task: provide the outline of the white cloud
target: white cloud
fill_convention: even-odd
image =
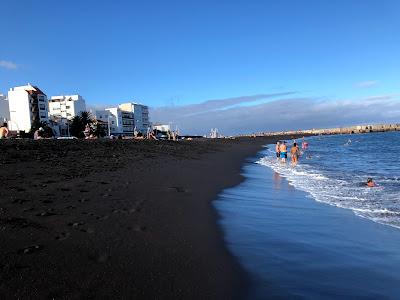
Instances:
[[[2,60],[0,60],[0,67],[7,69],[17,69],[18,66],[14,63],[10,61]]]
[[[280,99],[251,106],[235,107],[224,109],[209,110],[209,101],[194,105],[152,108],[150,114],[151,122],[172,122],[178,126],[183,134],[208,134],[211,128],[218,128],[221,133],[230,134],[248,133],[262,131],[275,131],[295,129],[322,128],[370,123],[391,122],[397,123],[400,118],[400,98],[395,95],[384,95],[353,100],[330,101],[313,98],[289,98],[284,95]],[[213,100],[214,107],[219,107],[223,104],[231,101],[221,100]],[[253,96],[245,96],[236,98],[248,99]],[[199,110],[200,106],[208,108]]]
[[[355,84],[357,86],[355,87],[362,88],[369,88],[377,85],[378,83],[378,81],[374,80],[368,80],[370,81],[365,81],[359,82]]]

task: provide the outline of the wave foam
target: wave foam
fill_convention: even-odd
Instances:
[[[360,186],[360,178],[355,176],[348,178],[334,178],[310,165],[304,164],[300,164],[294,167],[289,164],[284,164],[270,156],[266,156],[257,161],[257,163],[270,168],[288,180],[291,185],[298,189],[309,193],[316,201],[326,203],[338,207],[351,210],[358,216],[369,219],[378,223],[389,225],[400,229],[400,211],[398,206],[389,207],[385,206],[388,203],[396,203],[393,198],[398,194],[385,193],[383,187],[371,189],[366,187]],[[393,180],[398,178],[390,178]]]

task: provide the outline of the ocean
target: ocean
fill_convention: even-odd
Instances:
[[[297,166],[293,167],[290,163],[282,164],[276,160],[274,145],[268,145],[255,157],[250,159],[243,168],[244,182],[221,193],[215,205],[221,217],[220,222],[228,247],[248,274],[250,283],[247,298],[252,299],[398,299],[400,295],[400,195],[400,165],[397,153],[400,149],[400,132],[353,135],[321,136],[307,138],[310,147],[303,153]],[[372,176],[378,187],[368,188],[365,181]]]
[[[314,137],[307,139],[311,146],[304,152],[301,162],[297,167],[291,168],[276,162],[274,158],[274,148],[270,147],[267,155],[258,161],[259,164],[269,167],[288,180],[295,188],[307,192],[315,200],[353,211],[357,215],[384,224],[400,228],[400,156],[396,155],[400,152],[400,132],[389,132],[387,133],[377,133],[358,135],[343,135]],[[368,188],[365,184],[370,176],[379,185],[375,188]]]

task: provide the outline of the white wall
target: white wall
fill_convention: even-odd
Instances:
[[[9,105],[10,115],[9,130],[16,131],[23,130],[27,132],[31,129],[31,119],[29,101],[29,97],[28,93],[24,90],[18,89],[20,90],[10,90],[8,93]]]
[[[144,105],[136,103],[124,103],[119,106],[122,110],[129,111],[133,112],[134,116],[134,126],[137,130],[142,132],[144,135],[147,131],[147,129],[150,124],[149,122],[149,118],[148,107]]]
[[[27,91],[31,91],[34,93],[40,92],[33,86],[29,84],[25,86],[16,87],[9,90],[8,95],[10,115],[9,128],[10,130],[17,131],[23,130],[26,132],[30,131],[33,119],[32,107],[30,101],[31,97]],[[47,96],[43,94],[36,94],[38,101],[38,108],[39,120],[44,122],[48,122],[48,103]]]
[[[75,116],[79,115],[81,112],[86,111],[86,107],[85,100],[79,95],[64,95],[62,96],[53,96],[49,101],[49,111],[51,116],[60,117],[65,118],[71,120]]]
[[[117,107],[116,107],[104,109],[110,113],[110,128],[111,134],[121,134],[123,133],[122,118],[121,110]]]

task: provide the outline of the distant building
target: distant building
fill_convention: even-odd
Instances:
[[[129,136],[133,135],[134,131],[134,115],[132,112],[126,111],[121,110],[122,126],[122,131],[124,135],[129,135]]]
[[[48,103],[46,94],[37,87],[30,84],[27,85],[11,88],[8,93],[10,116],[9,129],[15,131],[25,130],[25,132],[29,132],[32,126],[36,122],[49,122],[48,111]]]
[[[133,123],[134,125],[134,118],[132,112],[123,111],[118,107],[114,107],[110,108],[107,108],[103,110],[99,110],[95,112],[95,116],[97,120],[103,121],[103,124],[107,124],[106,130],[107,134],[108,132],[112,135],[133,135],[134,128]]]
[[[128,112],[133,113],[133,127],[138,131],[142,133],[142,134],[146,134],[147,130],[147,129],[150,125],[149,118],[149,113],[148,106],[136,103],[131,102],[129,103],[124,103],[119,105],[119,108],[124,112]]]
[[[109,132],[112,136],[115,132],[119,129],[115,126],[116,121],[114,117],[110,111],[103,109],[105,110],[97,110],[93,113],[92,113],[94,117],[102,126],[108,135]]]
[[[168,124],[153,124],[152,128],[158,131],[167,132],[172,131],[171,126]]]
[[[53,96],[49,101],[49,113],[52,117],[65,119],[70,120],[75,116],[79,115],[81,112],[86,111],[86,104],[84,99],[79,95],[64,95],[60,96]]]
[[[0,94],[0,126],[1,126],[3,122],[7,121],[10,119],[9,108],[9,104],[8,100],[6,96],[2,94]]]

